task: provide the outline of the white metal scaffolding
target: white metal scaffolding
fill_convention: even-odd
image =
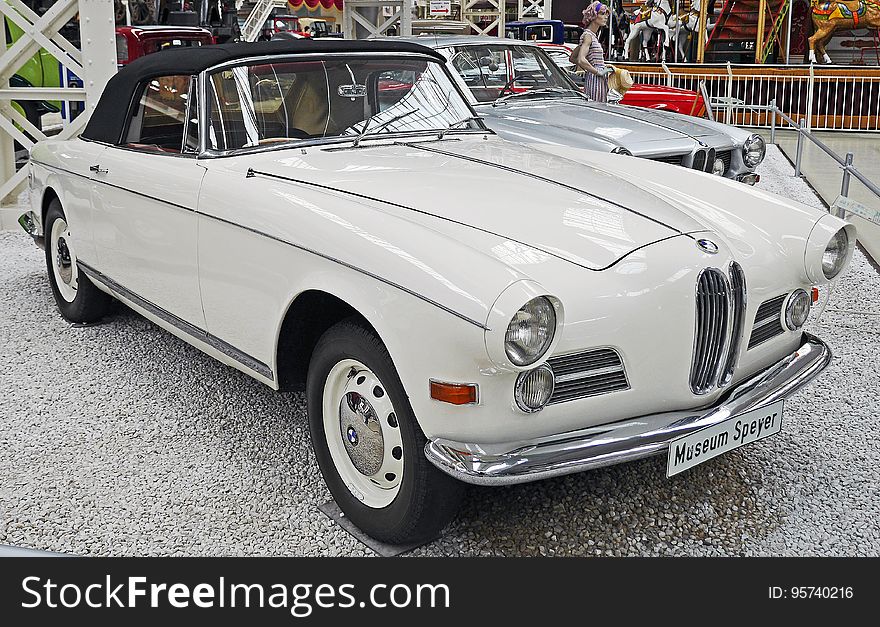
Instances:
[[[342,28],[345,38],[350,39],[357,38],[356,32],[359,26],[367,34],[366,38],[378,37],[391,34],[402,35],[412,35],[412,7],[411,0],[345,0],[343,7]]]
[[[107,82],[116,73],[115,30],[113,3],[106,0],[59,0],[42,16],[36,14],[20,0],[2,0],[0,10],[5,18],[3,28],[5,33],[7,21],[21,29],[24,33],[0,55],[0,213],[3,206],[13,202],[27,178],[27,168],[15,171],[14,141],[29,150],[35,144],[25,132],[39,141],[46,138],[43,132],[12,107],[12,102],[41,101],[85,101],[84,113],[67,124],[56,137],[60,139],[72,137],[81,130],[98,100]],[[10,80],[29,59],[39,53],[42,48],[59,62],[64,73],[72,73],[82,81],[83,87],[10,87]],[[59,30],[72,19],[78,19],[81,39],[81,51],[59,34]]]

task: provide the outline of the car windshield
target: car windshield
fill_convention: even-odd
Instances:
[[[271,63],[264,61],[244,64],[214,72],[208,77],[208,149],[226,151],[284,142],[406,133],[444,130],[456,125],[455,131],[483,129],[477,121],[460,122],[474,114],[440,63],[422,58],[390,57],[348,57],[340,55],[319,60],[287,60]]]
[[[565,74],[546,55],[542,50],[534,46],[522,45],[490,45],[462,46],[447,51],[447,57],[451,59],[450,64],[462,79],[476,100],[481,103],[492,102],[501,97],[523,93],[533,90],[543,90],[539,93],[544,96],[558,97],[563,90],[572,90],[577,88]]]

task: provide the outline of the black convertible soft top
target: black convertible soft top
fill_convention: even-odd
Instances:
[[[120,141],[135,92],[144,81],[155,77],[171,75],[195,75],[218,64],[250,57],[294,54],[372,52],[405,53],[419,53],[432,56],[443,62],[444,58],[440,53],[418,44],[380,39],[364,40],[342,40],[334,38],[314,40],[309,39],[272,41],[255,43],[237,43],[172,49],[140,57],[119,71],[108,83],[82,135],[86,139],[115,144]]]

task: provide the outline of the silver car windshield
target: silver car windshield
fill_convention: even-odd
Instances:
[[[492,102],[501,97],[528,92],[532,90],[543,90],[542,94],[549,95],[577,88],[569,78],[548,58],[544,52],[535,46],[499,45],[477,45],[460,46],[447,53],[452,67],[460,76],[477,101],[483,103]]]
[[[440,63],[425,59],[393,57],[346,57],[341,55],[321,60],[287,60],[280,62],[256,62],[219,70],[209,75],[207,83],[208,115],[208,149],[216,151],[225,151],[291,142],[350,137],[358,141],[366,136],[445,130],[458,123],[456,130],[479,130],[483,128],[477,120],[461,125],[460,121],[473,115],[471,110]]]

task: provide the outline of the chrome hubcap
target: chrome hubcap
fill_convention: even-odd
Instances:
[[[358,393],[353,391],[345,394],[340,404],[340,431],[342,435],[344,447],[356,469],[365,476],[369,477],[375,475],[382,467],[384,456],[384,441],[381,424],[372,406],[365,398]]]
[[[56,256],[56,265],[59,272],[59,276],[65,284],[70,284],[72,277],[72,267],[70,255],[65,238],[61,236],[58,241],[58,252]]]

